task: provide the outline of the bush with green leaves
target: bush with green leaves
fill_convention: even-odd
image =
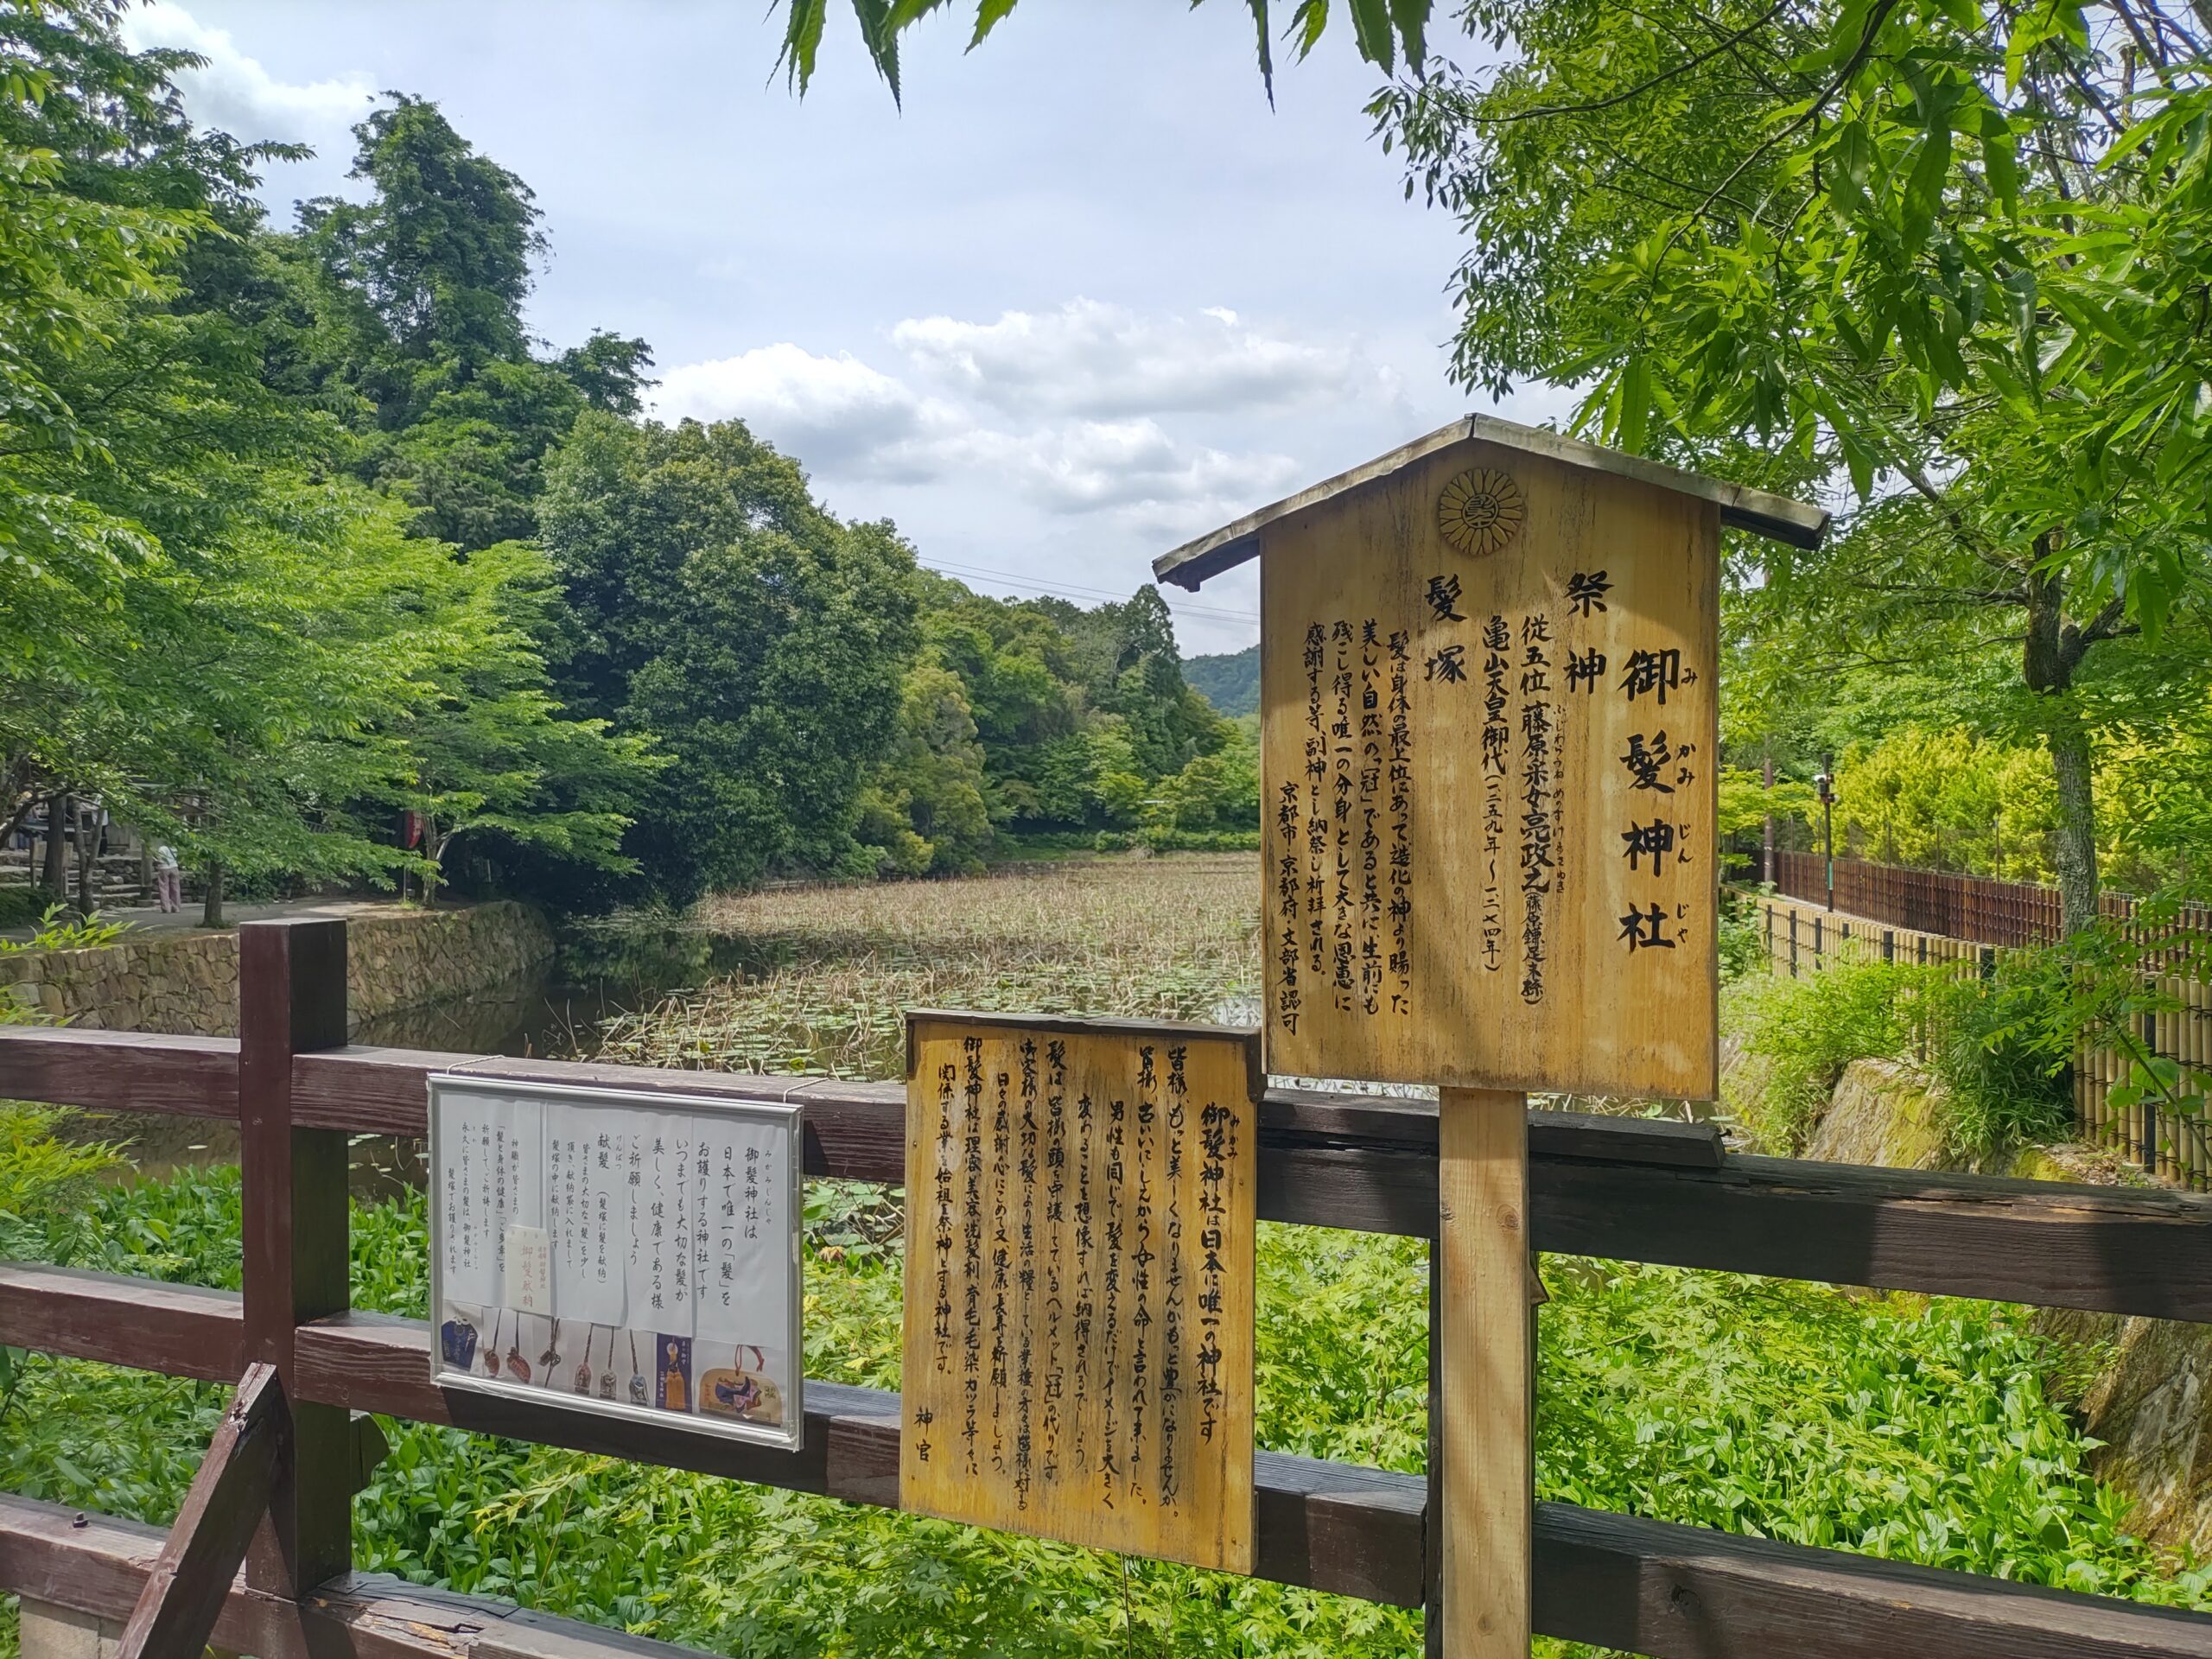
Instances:
[[[1751,976],[1731,1001],[1730,1020],[1741,1031],[1745,1052],[1764,1062],[1758,1086],[1745,1104],[1745,1128],[1767,1151],[1787,1155],[1802,1151],[1845,1068],[1856,1058],[1900,1057],[1910,1044],[1914,1001],[1927,977],[1917,967],[1839,962],[1797,978]]]
[[[1718,937],[1720,979],[1725,982],[1732,982],[1751,974],[1765,972],[1770,964],[1770,955],[1763,931],[1759,903],[1754,896],[1733,888],[1724,888],[1721,894]]]
[[[1989,1159],[2021,1145],[2069,1138],[2075,1116],[2069,1070],[2076,1034],[2050,1020],[2055,988],[2045,952],[2008,952],[1999,956],[1988,976],[1944,980],[1929,986],[1929,1065],[1939,1082],[1937,1119],[1948,1154],[1967,1160]]]

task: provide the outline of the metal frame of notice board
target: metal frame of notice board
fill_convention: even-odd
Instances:
[[[546,1404],[575,1411],[797,1450],[804,1436],[803,1274],[801,1236],[803,1213],[803,1108],[798,1103],[735,1101],[693,1094],[613,1089],[512,1079],[489,1074],[448,1072],[428,1078],[430,1245],[431,1370],[437,1385]],[[532,1102],[645,1116],[677,1115],[736,1121],[782,1132],[783,1170],[772,1188],[783,1213],[776,1226],[789,1236],[786,1342],[789,1375],[772,1379],[783,1396],[780,1423],[766,1423],[701,1412],[696,1393],[707,1374],[702,1369],[690,1380],[690,1394],[683,1410],[596,1393],[589,1394],[474,1370],[476,1357],[458,1364],[446,1351],[445,1234],[441,1123],[444,1107],[461,1092],[492,1102]],[[613,1343],[618,1334],[639,1335],[626,1306],[621,1328],[588,1324],[585,1363],[589,1364],[591,1332],[609,1328],[608,1369],[613,1370]],[[475,1332],[476,1340],[490,1342],[495,1360],[500,1325],[496,1317],[493,1331]],[[515,1313],[518,1342],[523,1318],[558,1318],[505,1308],[499,1313]],[[645,1376],[659,1377],[654,1357],[648,1357]]]

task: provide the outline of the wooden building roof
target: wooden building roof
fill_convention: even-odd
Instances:
[[[1478,441],[1630,479],[1719,504],[1723,524],[1751,531],[1800,548],[1818,547],[1831,518],[1827,511],[1567,437],[1554,432],[1482,415],[1470,415],[1381,456],[1306,488],[1163,555],[1154,564],[1154,577],[1196,591],[1206,579],[1257,556],[1265,530],[1319,508],[1453,444]]]

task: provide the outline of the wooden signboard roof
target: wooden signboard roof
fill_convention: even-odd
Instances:
[[[1194,591],[1208,578],[1259,555],[1262,531],[1398,472],[1446,448],[1473,439],[1651,485],[1717,505],[1722,525],[1748,530],[1800,548],[1816,548],[1824,537],[1831,516],[1825,511],[1769,493],[1711,479],[1536,428],[1478,414],[1464,417],[1381,456],[1306,488],[1163,555],[1154,563],[1154,577]]]

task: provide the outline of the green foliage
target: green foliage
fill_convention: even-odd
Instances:
[[[429,805],[437,843],[456,826],[552,849],[582,865],[615,865],[639,754],[563,715],[548,693],[527,563],[486,531],[529,531],[537,458],[592,397],[616,402],[645,361],[639,342],[595,340],[574,372],[528,359],[518,310],[538,245],[520,183],[473,154],[430,105],[402,97],[361,127],[365,202],[311,204],[301,238],[268,232],[251,194],[261,162],[296,151],[195,131],[169,79],[190,54],[127,50],[105,0],[67,0],[0,16],[10,68],[0,92],[0,245],[42,251],[39,265],[0,281],[22,304],[0,303],[0,491],[22,523],[0,513],[0,825],[13,825],[37,802],[74,792],[175,847],[211,880],[386,878],[403,856],[385,842],[391,805]],[[466,562],[431,536],[454,536],[481,556]],[[469,495],[465,479],[490,480],[494,499]]]
[[[1425,35],[1433,0],[1345,0],[1350,26],[1360,57],[1388,76],[1397,69],[1401,51],[1408,69],[1417,73],[1426,54]],[[895,101],[901,98],[899,35],[924,16],[950,6],[950,0],[851,0],[863,43]],[[829,0],[783,0],[787,14],[779,65],[802,95],[812,80],[829,10]],[[1331,0],[1292,0],[1281,36],[1301,61],[1322,37],[1332,14]],[[1268,0],[1243,0],[1255,28],[1258,66],[1263,86],[1272,101],[1276,13]],[[1018,0],[976,0],[969,49],[973,50],[1014,10]]]
[[[1721,891],[1717,944],[1720,976],[1723,984],[1730,984],[1751,974],[1764,974],[1769,967],[1769,952],[1764,934],[1757,900],[1736,889],[1726,888]]]
[[[2212,1594],[2212,1575],[2193,1569],[2169,1578],[2157,1555],[2126,1534],[2125,1497],[2088,1477],[2089,1447],[2044,1381],[2061,1356],[2015,1314],[1986,1305],[1894,1296],[1852,1297],[1813,1286],[1607,1263],[1547,1261],[1546,1280],[1554,1294],[1539,1319],[1538,1473],[1542,1495],[1744,1533],[2095,1593],[2202,1606]]]
[[[1847,836],[1854,849],[1878,861],[1962,871],[2014,880],[2048,881],[2053,871],[2047,848],[2057,824],[2049,759],[2032,749],[1976,738],[1962,729],[1936,731],[1909,724],[1891,728],[1872,745],[1853,745],[1840,754],[1836,769],[1836,816],[1840,845]]]
[[[1723,839],[1759,831],[1769,816],[1781,822],[1809,823],[1819,809],[1816,794],[1811,785],[1780,777],[1770,788],[1764,782],[1761,772],[1724,763],[1718,783],[1717,834]]]
[[[99,1142],[72,1142],[55,1138],[53,1130],[60,1114],[53,1109],[13,1102],[0,1103],[0,1258],[48,1260],[79,1264],[95,1234],[86,1226],[85,1212],[99,1176],[120,1166],[123,1158],[115,1147]]]
[[[2070,1065],[2077,1048],[2074,1034],[2050,1017],[2051,1000],[2063,984],[2063,969],[2053,970],[2063,952],[2008,951],[1999,956],[1992,976],[1938,980],[1928,990],[1929,1065],[1942,1084],[1937,1119],[1950,1153],[1967,1159],[1985,1158],[2020,1146],[2069,1138],[2074,1123]]]
[[[2106,1039],[2155,998],[2144,986],[2143,959],[2133,950],[2101,975],[2090,963],[2094,944],[2112,931],[2100,930],[2056,948],[1999,952],[1988,974],[1969,971],[1969,965],[1834,962],[1799,979],[1768,976],[1763,943],[1754,935],[1745,950],[1752,963],[1729,998],[1729,1021],[1758,1061],[1746,1125],[1772,1151],[1801,1151],[1847,1065],[1859,1058],[1907,1061],[1923,1067],[1932,1083],[1933,1118],[1946,1157],[1966,1164],[1992,1161],[2020,1147],[2066,1138],[2072,1123],[2070,1062],[2082,1045]],[[1728,923],[1723,922],[1723,961],[1732,954]]]
[[[2122,1058],[2125,1076],[2107,1091],[2111,1104],[2121,1110],[2149,1103],[2165,1115],[2204,1118],[2209,1104],[2202,1078],[2174,1059],[2154,1053],[2143,1029],[2145,1020],[2183,1014],[2185,1005],[2174,991],[2177,984],[2212,980],[2212,942],[2196,929],[2175,930],[2179,904],[2171,892],[2141,902],[2126,925],[2107,918],[2044,950],[2006,954],[2000,961],[2001,1003],[1985,1020],[1985,1045],[1994,1054],[2014,1054],[2012,1066],[2024,1070],[2041,1064],[2051,1075],[2042,1093],[2052,1094],[2058,1069],[2081,1047],[2112,1049]]]
[[[38,916],[34,931],[27,940],[0,940],[0,957],[35,950],[95,948],[111,944],[130,930],[132,923],[104,921],[97,910],[79,917],[65,906],[55,902],[46,906]]]
[[[652,734],[671,760],[629,844],[656,889],[690,897],[705,887],[742,886],[774,869],[841,870],[851,862],[861,782],[898,731],[906,664],[915,645],[913,555],[888,524],[842,524],[813,503],[798,466],[734,423],[639,425],[588,411],[550,464],[540,533],[563,587],[562,682],[570,704],[633,735]]]
[[[1464,13],[1506,67],[1470,73],[1440,59],[1374,101],[1378,130],[1407,156],[1407,184],[1458,214],[1470,238],[1459,275],[1459,377],[1492,390],[1533,375],[1584,389],[1578,424],[1625,448],[1703,462],[1741,480],[1808,492],[1847,478],[1858,505],[1821,550],[1745,545],[1730,563],[1733,679],[1783,736],[1835,702],[1840,666],[1865,677],[1851,691],[1955,709],[1975,734],[2046,751],[2055,821],[2050,851],[2070,931],[2096,916],[2095,741],[2205,702],[2206,493],[2196,485],[2212,443],[2194,315],[2212,198],[2203,135],[2212,89],[2202,21],[2088,27],[2083,7],[1899,3],[1608,10],[1567,0],[1476,0]]]
[[[1759,1088],[1748,1109],[1746,1125],[1764,1148],[1783,1156],[1801,1152],[1844,1070],[1854,1058],[1896,1057],[1904,1052],[1910,1035],[1914,999],[1927,977],[1922,969],[1889,964],[1839,962],[1797,979],[1751,976],[1739,983],[1738,1008],[1745,1052],[1764,1062]]]
[[[1169,616],[1154,589],[1084,610],[1056,598],[1014,602],[977,594],[950,578],[918,572],[922,653],[909,678],[894,750],[870,774],[858,835],[881,868],[912,875],[973,870],[1007,837],[1087,830],[1083,844],[1136,845],[1136,836],[1156,849],[1217,845],[1223,831],[1257,826],[1256,738],[1219,718],[1185,680]]]

